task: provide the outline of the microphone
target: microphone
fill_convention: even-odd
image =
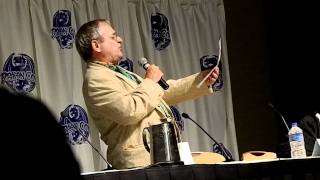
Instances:
[[[62,118],[67,119],[69,123],[72,127],[78,131],[85,140],[87,142],[88,142],[92,149],[94,149],[104,161],[107,165],[107,168],[103,169],[104,170],[110,170],[114,168],[112,166],[99,151],[89,140],[75,124],[74,126],[74,122],[73,122],[69,119],[64,111],[63,111],[60,113]]]
[[[138,64],[146,70],[147,70],[150,65],[151,64],[149,64],[147,59],[143,57],[144,58],[141,58],[138,62]],[[169,86],[163,78],[161,76],[161,78],[158,82],[159,85],[165,90],[166,90],[170,87]]]
[[[187,114],[186,113],[182,113],[182,117],[183,117],[190,120],[196,124],[212,141],[214,141],[215,144],[219,147],[221,151],[221,155],[223,155],[224,156],[226,160],[225,161],[227,162],[234,161],[234,160],[231,154],[224,146],[219,143],[206,131],[195,121]]]
[[[286,122],[286,121],[281,113],[276,109],[272,103],[268,103],[268,106],[272,108],[271,109],[275,112],[280,116],[288,131],[288,133],[290,129],[289,128]]]

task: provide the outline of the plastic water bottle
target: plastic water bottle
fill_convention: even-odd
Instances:
[[[303,133],[302,129],[297,126],[297,123],[292,123],[292,126],[288,133],[289,137],[290,146],[291,150],[291,158],[302,158],[306,157],[306,153],[304,139]]]

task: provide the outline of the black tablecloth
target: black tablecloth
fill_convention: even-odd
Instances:
[[[97,173],[83,175],[86,180],[320,180],[320,158],[307,158],[305,159],[292,159],[269,161],[264,162],[246,163],[237,162],[208,165],[184,165],[176,166],[156,167],[124,171],[101,172]]]

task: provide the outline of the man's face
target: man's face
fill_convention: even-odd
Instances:
[[[102,57],[104,59],[113,64],[118,64],[119,60],[121,59],[123,55],[122,50],[122,40],[117,34],[113,28],[109,24],[104,22],[101,22],[100,21],[98,30],[101,37],[102,37],[102,41],[100,43],[99,41],[100,47],[100,54]]]

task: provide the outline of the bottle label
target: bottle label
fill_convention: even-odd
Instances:
[[[301,133],[296,133],[298,134],[293,134],[289,136],[289,141],[296,141],[300,142],[304,141],[303,134]]]

